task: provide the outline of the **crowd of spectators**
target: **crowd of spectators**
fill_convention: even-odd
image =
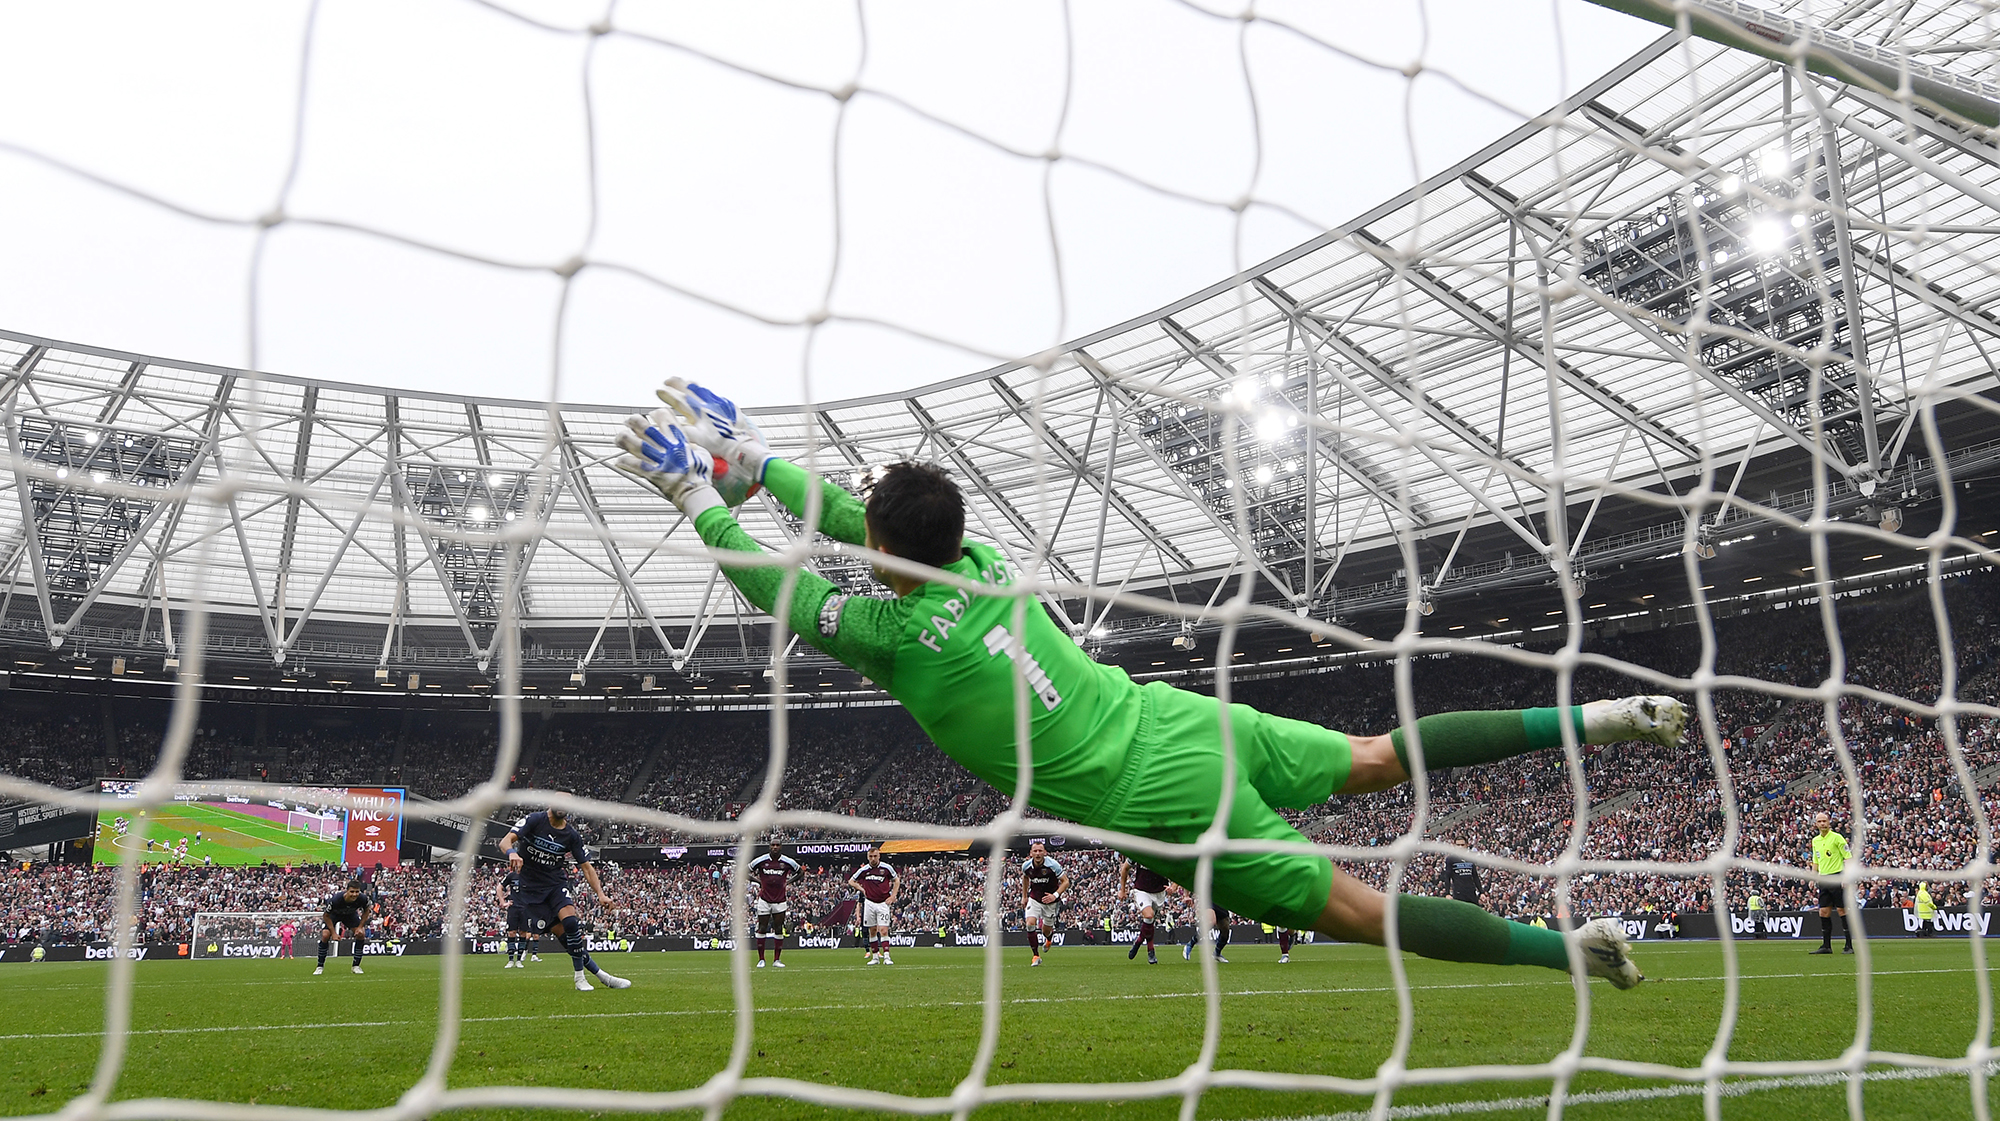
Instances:
[[[1866,827],[1861,856],[1873,867],[1938,870],[1962,867],[1978,855],[1977,826],[1955,758],[1975,777],[1985,812],[2000,816],[2000,743],[1986,720],[1957,720],[1955,757],[1939,722],[1871,699],[1840,697],[1831,734],[1826,703],[1731,686],[1706,697],[1713,733],[1673,749],[1642,743],[1580,748],[1574,770],[1555,752],[1429,775],[1424,841],[1456,845],[1488,860],[1544,866],[1532,873],[1489,865],[1481,879],[1487,908],[1509,914],[1699,911],[1716,905],[1711,867],[1694,868],[1732,843],[1736,859],[1803,870],[1813,814],[1825,809],[1847,833],[1853,809],[1845,774],[1858,778]],[[771,725],[767,715],[594,715],[529,720],[511,784],[663,809],[689,818],[726,822],[759,795],[766,778]],[[958,827],[988,820],[1008,802],[932,746],[898,707],[793,712],[779,806]],[[316,783],[400,782],[429,797],[453,797],[492,775],[495,751],[490,728],[406,714],[401,724],[331,723],[272,729],[220,725],[199,730],[185,772],[189,778],[243,776]],[[1806,609],[1717,621],[1711,651],[1696,628],[1681,628],[1595,640],[1588,652],[1680,676],[1709,663],[1715,672],[1811,689],[1834,669],[1819,611]],[[163,713],[44,712],[0,722],[0,770],[62,787],[82,786],[97,774],[141,775],[153,765]],[[1924,592],[1841,601],[1841,680],[1921,703],[1937,700],[1943,679],[1938,636]],[[1396,724],[1395,672],[1383,664],[1236,684],[1235,697],[1269,711],[1365,734]],[[159,872],[147,920],[156,930],[182,930],[191,913],[286,900],[316,904],[329,876],[300,869],[178,869]],[[635,932],[718,933],[728,879],[711,866],[632,866],[617,873],[626,911],[603,918]],[[1503,658],[1424,657],[1410,667],[1418,712],[1554,704],[1554,675]],[[0,922],[76,938],[102,934],[107,872],[77,866],[37,867],[0,881]],[[1956,696],[1992,704],[2000,687],[1993,619],[2000,620],[2000,579],[1978,575],[1945,585],[1954,629]],[[1358,848],[1388,847],[1408,835],[1418,805],[1410,787],[1287,811],[1313,840]],[[914,866],[898,920],[916,929],[976,925],[984,864],[974,861]],[[386,921],[429,932],[442,922],[446,872],[409,864],[383,882]],[[1723,885],[1731,906],[1754,889],[1775,910],[1811,904],[1808,880],[1733,867]],[[1410,891],[1436,891],[1440,857],[1423,853],[1401,867],[1387,860],[1343,860],[1358,877]],[[842,868],[809,871],[797,913],[819,923],[844,899]],[[1653,688],[1593,662],[1577,669],[1569,693],[1574,701]],[[687,834],[606,820],[592,828],[594,842],[628,849],[687,841]],[[1578,870],[1561,893],[1548,867],[1573,849],[1579,858],[1689,865],[1677,870]],[[1111,890],[1080,890],[1066,920],[1090,928]],[[1098,882],[1116,871],[1108,856],[1069,852],[1076,874]],[[1909,884],[1888,879],[1864,886],[1868,902],[1894,904],[1907,898]],[[491,920],[484,890],[475,893],[474,924]],[[1949,885],[1934,892],[1941,905],[1963,897]],[[1577,831],[1578,783],[1589,813]],[[840,831],[797,830],[791,840]]]

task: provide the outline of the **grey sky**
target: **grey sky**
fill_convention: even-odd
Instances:
[[[396,237],[499,261],[552,266],[579,254],[631,270],[587,268],[575,276],[563,315],[559,396],[570,401],[646,404],[649,383],[675,372],[726,385],[751,402],[788,401],[835,398],[913,387],[1037,350],[1149,310],[1314,235],[1489,141],[1613,65],[1659,29],[1571,0],[1447,0],[1257,5],[1347,55],[1270,24],[1245,24],[1166,0],[1078,0],[1068,11],[1074,50],[1065,116],[1063,8],[1053,3],[618,3],[604,38],[537,29],[505,12],[575,29],[604,18],[604,3],[446,0],[324,0],[313,31],[302,148],[285,212],[369,231],[288,222],[268,232],[256,291],[259,367],[365,383],[531,397],[548,396],[562,282],[550,269],[501,269],[397,242]],[[13,45],[0,82],[0,280],[0,326],[59,338],[224,365],[250,362],[251,226],[196,221],[50,166],[32,152],[195,211],[247,222],[278,204],[291,149],[306,5],[260,0],[244,3],[10,3],[0,6],[0,39]],[[598,221],[590,234],[589,120],[595,124]],[[799,326],[823,301],[835,317],[813,333]],[[866,91],[842,104],[824,91],[854,82]],[[1356,59],[1399,67],[1422,60],[1416,79]],[[1000,150],[1041,153],[1060,145],[1054,164]],[[1220,204],[1248,195],[1259,202],[1238,213]]]

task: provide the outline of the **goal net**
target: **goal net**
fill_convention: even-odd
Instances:
[[[322,840],[329,840],[339,836],[344,828],[344,822],[338,814],[293,810],[287,811],[285,823],[287,833],[301,833]]]
[[[188,956],[193,959],[238,958],[278,958],[297,945],[315,945],[322,930],[322,915],[311,911],[267,911],[263,912],[199,912],[193,918]]]
[[[310,3],[283,32],[283,97],[231,93],[198,136],[278,135],[274,155],[200,201],[210,162],[159,169],[173,138],[125,134],[95,150],[57,118],[0,121],[0,157],[35,228],[83,231],[173,263],[224,256],[226,285],[155,281],[149,296],[228,291],[201,319],[244,343],[226,363],[123,353],[123,323],[67,344],[1,322],[4,629],[23,685],[81,676],[172,681],[173,717],[121,812],[134,824],[98,929],[128,940],[151,896],[137,855],[185,781],[260,772],[317,783],[418,771],[437,801],[332,797],[386,854],[423,822],[454,857],[436,929],[494,935],[491,825],[554,804],[665,860],[790,836],[925,838],[987,855],[955,899],[985,968],[963,1001],[964,1047],[897,1091],[767,1061],[757,1032],[784,1013],[756,990],[749,862],[685,888],[726,901],[729,984],[714,1069],[662,1089],[567,1073],[504,1085],[463,1059],[465,937],[442,937],[435,1055],[395,1107],[401,1117],[480,1108],[723,1113],[747,1098],[907,1115],[1161,1102],[1184,1118],[1582,1111],[1664,1099],[1714,1118],[1738,1095],[1798,1111],[1991,1113],[1992,995],[1986,952],[2000,708],[1999,480],[2000,102],[1991,4],[1699,0],[1373,7],[1027,5],[950,18],[885,4],[817,8],[783,33],[736,11],[461,1],[393,25]],[[1413,954],[1360,957],[1383,981],[1304,993],[1235,978],[1209,953],[1179,989],[1172,1070],[1106,1060],[1067,1080],[1017,1054],[1049,995],[1021,996],[1002,945],[1021,920],[1019,840],[1058,831],[1187,873],[1197,945],[1235,861],[1258,853],[1321,857],[1393,902],[1476,879],[1479,902],[1527,927],[1617,919],[1651,979],[1633,995],[1575,978],[1545,1016],[1519,1014],[1551,972],[1425,973]],[[1023,643],[1044,614],[1083,652],[1134,677],[1362,735],[1407,730],[1408,784],[1283,808],[1299,839],[1232,836],[1265,744],[1223,719],[1223,778],[1186,829],[1121,832],[1038,785],[1035,729],[1065,699]],[[795,511],[760,493],[736,513],[764,553],[722,567],[691,521],[612,465],[628,411],[671,374],[744,398],[776,454],[864,495],[893,461],[937,463],[967,495],[966,532],[1003,558],[973,581],[891,556],[824,490]],[[993,790],[930,755],[850,756],[854,722],[907,687],[893,662],[833,658],[840,604],[887,597],[871,571],[1012,600],[1014,625],[959,635],[1012,666],[1012,694],[978,735],[1013,733],[1012,784]],[[1565,706],[1637,692],[1678,696],[1692,715],[1681,747],[1584,744],[1569,720],[1535,757],[1428,771],[1416,720],[1437,711]],[[283,744],[205,726],[205,703],[219,691],[290,690],[331,706],[362,692],[493,714],[490,758],[408,716],[395,737],[330,751],[315,707]],[[763,745],[747,764],[651,741],[622,772],[548,730],[557,713],[656,711]],[[74,1116],[283,1117],[253,1101],[120,1101],[136,963],[108,954],[104,1056]],[[1259,1008],[1287,1000],[1320,1029],[1374,992],[1381,1029],[1295,1063]],[[81,247],[62,243],[8,272],[71,305],[151,307],[105,294],[145,270],[120,258],[65,286],[48,277]],[[0,796],[81,814],[102,809],[56,761],[0,755]],[[265,956],[284,914],[200,914],[191,956]],[[1844,912],[1853,958],[1775,960],[1819,937],[1823,910]],[[382,76],[417,73],[455,91],[428,116]],[[1454,990],[1477,990],[1502,1039],[1470,1039]],[[834,613],[790,614],[808,572],[837,586]],[[1812,852],[1820,812],[1852,855],[1821,875]],[[38,88],[122,71],[81,53]],[[290,811],[284,833],[338,836],[336,817]],[[442,368],[452,380],[422,391],[358,388]],[[783,574],[769,615],[731,587]],[[674,890],[680,871],[626,870],[630,890]],[[1404,903],[1389,903],[1382,937],[1411,950]],[[671,907],[634,908],[601,924],[675,922]],[[918,641],[938,650],[959,616],[944,606]],[[525,354],[535,389],[502,392]]]

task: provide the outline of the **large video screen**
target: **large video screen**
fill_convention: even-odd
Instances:
[[[93,852],[94,862],[112,865],[126,859],[202,866],[336,864],[349,867],[398,866],[405,792],[402,788],[298,787],[253,792],[228,783],[194,783],[181,785],[171,804],[148,812],[118,803],[136,799],[139,781],[100,780],[101,803]],[[359,804],[352,807],[334,804],[343,797]]]

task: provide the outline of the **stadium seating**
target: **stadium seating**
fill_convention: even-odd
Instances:
[[[531,725],[512,785],[635,802],[698,818],[725,819],[760,793],[767,759],[768,717],[749,714],[575,715]],[[899,708],[796,712],[780,805],[955,826],[986,821],[1007,801],[936,750]],[[488,716],[432,714],[421,728],[350,717],[344,727],[236,728],[220,716],[196,738],[189,778],[254,777],[320,783],[397,781],[434,798],[460,795],[490,772],[494,749]],[[1714,724],[1729,762],[1729,792],[1742,808],[1740,855],[1797,867],[1816,811],[1829,810],[1845,830],[1849,804],[1820,703],[1725,688],[1714,693]],[[1973,821],[1935,724],[1850,697],[1840,702],[1841,730],[1866,797],[1869,864],[1913,868],[1959,867],[1977,855]],[[1723,841],[1722,792],[1706,749],[1627,744],[1583,752],[1583,773],[1592,810],[1582,851],[1585,857],[1700,861]],[[1561,759],[1546,754],[1431,777],[1428,837],[1503,857],[1545,863],[1567,845],[1576,801]],[[161,705],[103,720],[78,713],[23,715],[0,724],[0,768],[53,785],[79,788],[99,773],[140,775],[152,766],[167,709]],[[1844,679],[1921,701],[1936,699],[1940,677],[1936,629],[1922,590],[1843,601]],[[161,869],[152,881],[145,921],[157,935],[184,936],[195,911],[315,907],[333,877],[323,869]],[[0,879],[0,926],[11,940],[27,927],[54,939],[102,936],[111,874],[89,866],[33,864]],[[1392,669],[1379,665],[1238,683],[1235,697],[1269,711],[1369,733],[1394,724]],[[1827,642],[1818,611],[1808,608],[1718,622],[1713,670],[1810,687],[1827,677]],[[727,877],[715,867],[633,867],[612,878],[623,911],[604,920],[636,933],[723,934]],[[1552,677],[1504,661],[1426,658],[1412,667],[1420,712],[1554,703]],[[1949,583],[1960,697],[1992,703],[2000,687],[1991,618],[2000,618],[2000,580],[1984,574]],[[1583,875],[1572,885],[1569,908],[1577,914],[1701,911],[1715,906],[1707,879]],[[939,861],[911,866],[898,920],[912,929],[977,926],[983,863]],[[1313,840],[1359,846],[1382,845],[1408,830],[1414,805],[1408,788],[1315,806],[1291,815]],[[390,928],[413,937],[437,931],[450,869],[412,865],[385,875],[380,887]],[[1687,628],[1600,640],[1591,650],[1672,673],[1689,674],[1702,660],[1700,632]],[[1096,930],[1115,894],[1116,854],[1062,853],[1077,881],[1064,924]],[[1556,912],[1553,881],[1490,868],[1481,881],[1487,908],[1507,915]],[[1966,720],[1959,732],[1990,814],[2000,814],[2000,746],[1986,722]],[[821,920],[841,897],[846,867],[809,870],[793,926]],[[1729,882],[1732,901],[1759,890],[1773,910],[1809,906],[1811,888],[1800,880],[1754,880],[1739,872]],[[1575,675],[1573,699],[1641,691],[1648,686],[1587,665]],[[584,823],[599,844],[647,845],[685,838],[647,827]],[[1427,856],[1404,876],[1406,890],[1436,890],[1442,861]],[[486,886],[475,892],[474,928],[497,923]],[[1887,881],[1867,887],[1871,904],[1892,904],[1906,893]],[[1387,862],[1352,862],[1351,872],[1380,884]],[[1939,905],[1963,902],[1947,887]]]

